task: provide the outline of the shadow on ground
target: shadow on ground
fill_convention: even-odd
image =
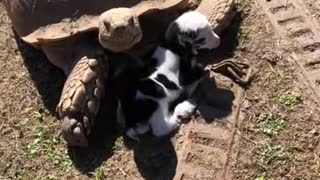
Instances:
[[[116,97],[114,89],[110,88],[106,95],[107,98],[104,99],[101,106],[102,107],[98,115],[91,134],[89,138],[89,148],[69,148],[69,155],[75,165],[76,168],[88,176],[92,176],[91,172],[94,172],[97,168],[101,166],[102,163],[110,158],[113,154],[114,146],[115,146],[115,142],[121,135],[120,130],[116,122],[116,110],[117,104]]]
[[[170,180],[174,178],[176,171],[178,160],[174,145],[171,140],[174,133],[170,134],[170,136],[163,137],[159,138],[160,137],[155,137],[149,133],[141,136],[140,142],[136,142],[126,137],[124,138],[124,142],[127,148],[134,151],[134,160],[137,166],[139,172],[144,179],[149,180]]]
[[[146,180],[162,179],[166,180],[173,179],[176,173],[177,162],[178,162],[176,153],[173,145],[169,137],[161,138],[157,139],[153,138],[145,140],[134,147],[134,159],[140,173]]]
[[[212,79],[206,78],[201,84],[197,94],[196,100],[198,105],[198,110],[202,117],[205,121],[207,123],[211,123],[216,120],[222,120],[230,114],[232,113],[232,107],[235,97],[234,93],[230,90],[217,87],[216,82]]]
[[[17,44],[25,65],[30,75],[31,79],[36,87],[44,105],[50,112],[52,114],[57,115],[55,111],[57,105],[59,101],[63,86],[66,78],[64,75],[63,71],[51,64],[43,53],[39,50],[32,47],[21,40],[16,33],[14,33]]]
[[[210,79],[208,74],[208,76],[201,85],[198,92],[197,97],[199,106],[198,109],[203,118],[207,123],[211,123],[215,120],[221,120],[228,116],[232,111],[232,104],[235,97],[233,92],[228,88],[222,88],[218,87],[216,83],[216,78],[219,82],[221,78],[216,76],[214,79]],[[239,44],[239,39],[240,27],[243,20],[241,12],[238,12],[235,16],[231,24],[220,37],[221,37],[221,45],[215,50],[213,52],[200,54],[200,61],[207,65],[211,64],[215,64],[228,59],[232,59],[234,57],[234,53]]]

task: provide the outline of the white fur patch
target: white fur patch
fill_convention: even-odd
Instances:
[[[206,17],[200,13],[196,11],[190,11],[183,14],[179,17],[177,18],[175,22],[179,25],[180,30],[183,32],[195,31],[198,29],[196,28],[202,29],[208,26],[208,24],[210,24]]]
[[[172,117],[168,111],[169,107],[168,106],[169,103],[167,99],[162,99],[164,100],[160,100],[160,106],[155,112],[152,117],[151,117],[149,122],[153,133],[156,136],[163,136],[168,134],[178,127],[179,125],[179,121],[178,123],[177,119],[173,118]]]
[[[179,75],[179,71],[180,57],[171,51],[162,47],[158,47],[152,57],[157,59],[157,63],[158,69],[149,77],[154,78],[159,74],[163,74],[167,76],[170,81],[172,81],[178,85],[179,85],[178,78],[177,78]]]
[[[156,78],[158,74],[162,74],[166,76],[169,80],[173,82],[180,88],[181,88],[178,77],[179,77],[179,73],[180,57],[171,51],[162,47],[158,47],[155,52],[153,56],[153,58],[157,58],[157,65],[158,67],[156,71],[152,74],[151,74],[149,78],[152,79],[165,90],[166,94],[165,100],[164,101],[168,102],[173,100],[178,97],[180,90],[171,90],[167,89],[164,85],[157,81]],[[143,97],[147,97],[156,101],[160,101],[158,99],[150,96],[145,95],[139,92],[138,97],[143,98]]]
[[[195,110],[196,106],[189,101],[185,101],[177,105],[174,111],[173,117],[175,117],[181,120],[184,119],[190,118],[190,117]]]
[[[205,39],[204,43],[199,44],[199,47],[196,43],[195,46],[194,53],[197,54],[197,50],[202,49],[208,49],[210,50],[216,48],[220,45],[220,38],[213,30],[210,23],[206,17],[202,14],[196,11],[190,11],[183,14],[174,21],[169,27],[166,33],[166,38],[170,37],[169,33],[176,33],[178,34],[178,38],[181,44],[184,44],[184,40],[186,42],[189,40],[184,36],[179,36],[179,33],[196,32],[197,36],[196,40],[203,39]],[[178,32],[172,32],[172,27],[175,22],[178,26]]]

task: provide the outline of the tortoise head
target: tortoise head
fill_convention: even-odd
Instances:
[[[101,45],[105,48],[114,52],[119,52],[127,50],[132,47],[142,39],[142,31],[136,13],[132,10],[128,8],[115,8],[105,12],[100,16],[99,25],[99,41]]]

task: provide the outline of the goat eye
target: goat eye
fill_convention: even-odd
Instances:
[[[129,20],[129,24],[132,25],[134,24],[134,18],[132,16]]]
[[[194,39],[197,37],[197,33],[193,31],[191,33],[191,38]]]
[[[197,33],[193,31],[188,32],[186,33],[187,37],[192,38],[190,39],[195,39],[197,35]]]
[[[205,38],[200,38],[195,41],[197,44],[203,44],[205,42]]]
[[[111,26],[109,22],[105,21],[103,23],[107,31],[110,31]]]

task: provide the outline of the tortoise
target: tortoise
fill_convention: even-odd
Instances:
[[[105,83],[114,67],[110,65],[111,55],[122,52],[137,56],[143,56],[153,47],[160,42],[165,31],[170,22],[184,12],[195,9],[208,17],[215,32],[219,35],[230,22],[233,15],[234,0],[204,0],[196,2],[188,0],[116,0],[112,1],[94,0],[90,1],[84,0],[50,0],[46,1],[26,0],[2,0],[7,12],[11,20],[14,30],[23,41],[30,45],[43,51],[51,63],[63,70],[67,77],[57,109],[61,122],[63,137],[69,146],[88,146],[88,139],[97,114],[100,108],[100,102],[108,89]]]

